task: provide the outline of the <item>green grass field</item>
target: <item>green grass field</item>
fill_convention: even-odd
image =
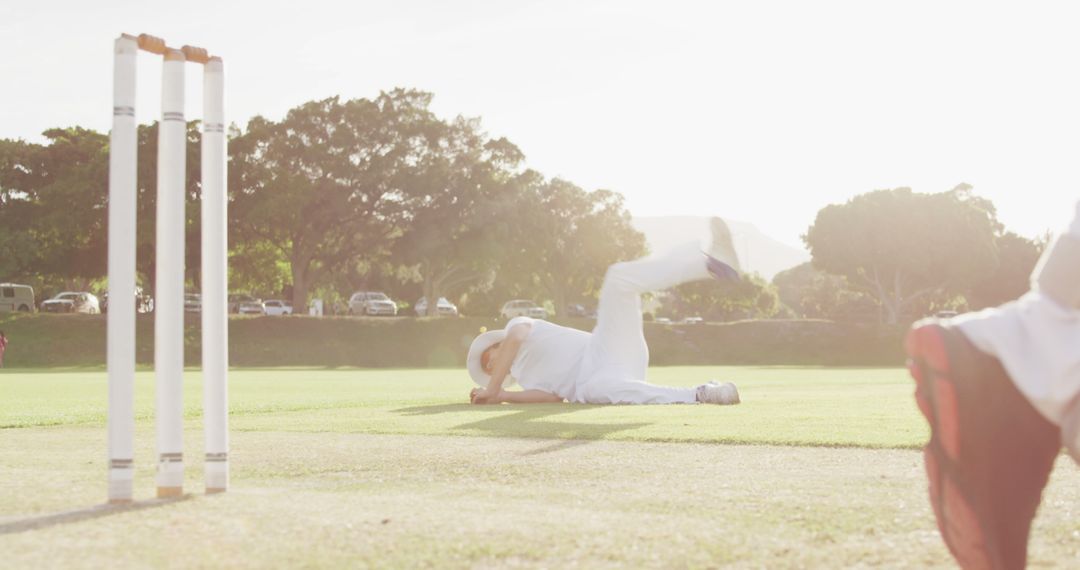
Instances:
[[[687,386],[713,377],[738,382],[744,403],[738,406],[597,406],[563,405],[475,407],[466,403],[469,383],[461,370],[235,369],[230,376],[233,488],[223,496],[201,495],[201,387],[197,371],[186,374],[187,499],[177,501],[153,501],[153,373],[139,372],[137,403],[137,505],[125,509],[104,508],[106,374],[82,370],[0,371],[0,548],[7,567],[548,567],[934,567],[952,563],[937,535],[926,497],[919,449],[928,434],[911,398],[912,385],[902,369],[755,367],[653,367],[650,381]],[[1062,459],[1049,489],[1032,544],[1032,565],[1070,567],[1080,563],[1080,539],[1072,514],[1080,500],[1080,478],[1071,462]]]

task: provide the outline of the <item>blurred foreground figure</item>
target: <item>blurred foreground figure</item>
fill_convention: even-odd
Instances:
[[[571,402],[595,404],[661,404],[690,403],[737,404],[740,398],[736,387],[732,382],[712,382],[689,388],[659,386],[645,382],[649,353],[643,333],[641,294],[711,277],[721,280],[738,279],[739,265],[728,226],[718,217],[711,220],[711,239],[703,251],[699,244],[691,243],[665,254],[609,266],[601,291],[596,326],[591,333],[525,317],[511,319],[505,329],[483,333],[472,342],[467,359],[467,371],[479,387],[471,391],[470,400],[473,404]],[[516,381],[522,388],[521,392],[502,389]]]
[[[1070,227],[1047,248],[1032,275],[1032,290],[1015,302],[944,321],[923,321],[915,324],[906,341],[910,370],[916,382],[916,401],[931,426],[931,438],[924,451],[930,498],[941,534],[962,568],[1024,568],[1030,527],[1055,460],[1063,443],[1074,460],[1080,461],[1080,225],[1080,203]]]

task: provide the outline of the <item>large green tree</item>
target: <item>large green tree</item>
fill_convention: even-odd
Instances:
[[[9,278],[47,284],[46,288],[84,289],[106,276],[108,237],[108,175],[109,159],[108,136],[94,131],[77,127],[44,131],[45,144],[31,144],[20,141],[0,141],[0,271]],[[136,266],[152,289],[155,265],[157,125],[138,126]],[[197,287],[199,259],[199,134],[197,122],[188,124],[188,152],[186,177],[187,207],[186,215],[187,235],[186,262],[190,276]]]
[[[804,238],[811,252],[814,266],[829,273],[845,276],[851,286],[874,297],[881,308],[885,322],[895,324],[913,304],[927,296],[962,292],[992,273],[999,266],[994,234],[1001,229],[991,202],[973,195],[969,186],[961,185],[950,191],[933,194],[916,193],[906,188],[874,191],[857,196],[844,204],[829,205],[821,210]]]
[[[107,137],[85,128],[49,129],[43,133],[48,143],[43,145],[30,144],[19,141],[4,141],[0,146],[0,256],[6,274],[21,278],[37,275],[58,278],[71,287],[85,288],[91,281],[104,275],[106,269]]]
[[[38,172],[41,161],[41,147],[21,141],[0,139],[0,280],[24,279],[42,253],[40,247],[31,230],[37,213],[40,207],[36,199],[41,176]]]
[[[298,311],[304,307],[313,288],[333,299],[335,291],[363,286],[396,287],[434,299],[441,295],[478,298],[497,284],[496,296],[525,295],[553,301],[562,312],[568,303],[594,298],[608,264],[644,254],[644,237],[632,229],[620,195],[606,190],[587,192],[568,182],[521,170],[523,155],[506,139],[489,139],[475,119],[440,120],[429,110],[431,94],[400,88],[371,99],[313,101],[292,109],[280,122],[257,117],[229,137],[230,281],[234,289],[291,294]],[[0,269],[5,277],[85,286],[104,279],[107,260],[108,136],[76,127],[47,131],[47,145],[0,140]],[[152,290],[155,271],[157,125],[138,126],[137,266],[144,284]],[[192,122],[187,132],[186,213],[188,282],[198,288],[200,243],[199,130]]]
[[[250,121],[245,132],[231,141],[230,190],[232,194],[231,223],[233,241],[262,241],[279,249],[290,266],[294,306],[299,310],[307,304],[309,289],[325,274],[362,256],[385,254],[405,215],[414,167],[430,149],[430,141],[438,138],[437,123],[429,109],[431,95],[418,91],[398,89],[375,98],[344,101],[336,97],[307,103],[289,111],[285,118],[277,122],[258,117]]]
[[[443,125],[431,151],[424,156],[411,180],[403,233],[394,245],[394,257],[398,262],[415,266],[422,285],[422,296],[427,299],[427,315],[436,315],[436,303],[431,301],[445,295],[452,296],[488,283],[505,252],[505,237],[509,228],[504,221],[515,209],[514,171],[523,158],[519,149],[506,139],[488,140],[480,130],[478,120],[459,118]]]
[[[644,236],[630,225],[630,217],[621,194],[607,190],[587,191],[563,179],[544,180],[537,172],[524,174],[518,206],[512,218],[514,231],[512,256],[502,265],[502,271],[509,271],[519,282],[520,291],[540,290],[551,299],[558,315],[564,315],[570,303],[596,299],[608,266],[619,261],[637,259],[648,251]]]
[[[147,125],[140,125],[137,130],[137,176],[136,189],[137,197],[136,258],[137,270],[149,293],[155,287],[157,256],[156,246],[157,194],[158,122]],[[201,135],[198,120],[187,123],[186,138],[185,183],[185,277],[192,289],[199,290],[201,283]]]

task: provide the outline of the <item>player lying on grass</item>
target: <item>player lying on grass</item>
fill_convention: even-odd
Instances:
[[[643,333],[641,294],[711,277],[722,280],[738,279],[738,262],[727,225],[718,217],[711,220],[711,240],[705,252],[692,243],[662,255],[612,265],[608,270],[601,290],[596,325],[591,333],[525,317],[511,319],[504,330],[484,332],[473,341],[467,359],[468,373],[479,386],[470,393],[470,400],[473,404],[570,402],[596,404],[663,404],[688,403],[737,404],[740,400],[736,386],[730,382],[712,382],[688,388],[658,386],[645,382],[649,353]],[[522,391],[508,391],[503,388],[515,382],[521,386]]]
[[[962,568],[1024,568],[1026,561],[1029,532],[1054,463],[1064,442],[1071,456],[1080,462],[1080,203],[1071,226],[1048,247],[1032,275],[1032,290],[1015,302],[948,320],[916,323],[905,342],[916,383],[916,401],[931,426],[931,438],[924,452],[929,484],[929,495],[942,537]]]

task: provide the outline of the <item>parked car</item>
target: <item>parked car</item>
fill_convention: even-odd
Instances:
[[[28,285],[24,285],[9,283],[2,283],[0,286],[0,312],[31,312],[36,305],[33,288]]]
[[[657,324],[669,325],[673,324],[672,320],[670,318],[664,317],[658,317],[653,321]]]
[[[567,315],[570,316],[577,317],[596,318],[597,315],[595,310],[588,307],[582,304],[572,304],[567,307]]]
[[[687,317],[682,320],[682,324],[700,324],[704,323],[704,319],[700,317]]]
[[[259,299],[247,294],[230,294],[228,297],[228,312],[236,314],[265,314],[265,308],[263,302]]]
[[[505,303],[500,312],[502,317],[508,319],[520,316],[525,316],[542,319],[547,319],[548,315],[546,310],[530,300],[512,300]]]
[[[96,314],[100,313],[100,307],[99,302],[96,296],[87,292],[64,292],[51,299],[44,301],[41,306],[42,312],[75,313]]]
[[[942,310],[935,313],[934,317],[942,319],[952,318],[958,316],[958,312],[954,310]]]
[[[184,312],[201,312],[201,295],[197,293],[186,293],[184,296]]]
[[[436,311],[439,316],[458,316],[458,308],[444,297],[439,297],[436,304]],[[427,316],[427,302],[426,298],[422,297],[416,303],[414,307],[415,311],[418,316]]]
[[[348,311],[350,315],[382,315],[397,316],[397,305],[385,294],[381,292],[356,292],[350,297]]]
[[[293,307],[291,302],[283,300],[268,300],[264,302],[265,314],[271,316],[276,316],[293,315]]]

